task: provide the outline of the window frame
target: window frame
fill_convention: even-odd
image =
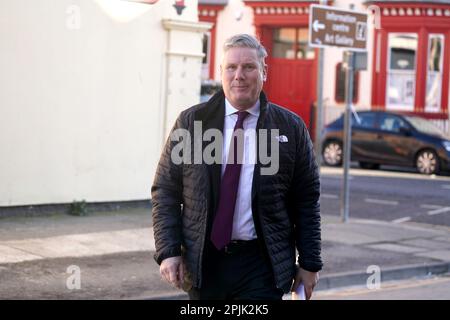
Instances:
[[[419,34],[419,41],[418,68],[416,73],[415,104],[412,114],[420,116],[431,120],[443,120],[448,121],[449,117],[450,103],[450,91],[448,90],[450,83],[450,19],[442,13],[450,9],[450,4],[438,3],[433,4],[415,3],[404,4],[387,2],[379,2],[379,6],[381,10],[380,22],[381,28],[375,28],[373,38],[373,56],[370,63],[373,71],[371,75],[372,80],[371,105],[373,110],[384,110],[388,111],[386,107],[386,92],[387,72],[386,68],[387,52],[387,35],[394,32],[401,33],[415,33]],[[440,104],[440,110],[437,112],[428,112],[425,110],[426,74],[426,64],[428,37],[429,33],[440,33],[445,35],[444,59],[443,64],[442,94]],[[407,5],[409,13],[404,11]]]
[[[211,42],[212,40],[212,36],[211,32],[206,32],[203,34],[202,43],[202,53],[206,55],[202,58],[202,71],[201,74],[202,80],[206,80],[210,78],[210,65],[212,61],[211,56],[211,52],[212,46]],[[207,39],[207,45],[206,52],[203,52],[203,47],[205,36]],[[206,58],[206,62],[203,62],[204,59],[205,60]]]
[[[307,27],[297,26],[282,26],[284,27],[272,28],[272,36],[273,42],[271,50],[274,59],[278,59],[297,60],[295,61],[302,60],[316,60],[316,52],[313,48],[308,46],[308,42],[305,42],[306,46],[304,47],[308,50],[305,51],[306,56],[308,56],[308,52],[312,52],[313,56],[310,58],[299,58],[299,53],[301,52],[302,44],[299,40],[301,29],[309,30]],[[275,46],[276,42],[275,33],[278,29],[280,31],[283,29],[294,29],[294,40],[291,44],[291,48],[293,52],[292,58],[284,56],[285,57],[275,56],[275,51],[276,53]]]
[[[428,43],[426,60],[427,66],[426,70],[425,91],[425,104],[424,106],[425,112],[436,113],[441,111],[442,107],[442,102],[444,79],[444,56],[446,47],[445,46],[445,42],[446,38],[444,33],[428,33]],[[428,86],[428,79],[430,71],[428,66],[428,62],[430,57],[431,41],[433,37],[437,37],[441,39],[441,52],[439,64],[440,70],[439,72],[440,76],[440,88],[438,102],[439,100],[439,106],[437,110],[427,104]],[[431,71],[431,72],[435,73],[435,71]]]
[[[418,58],[420,53],[419,50],[419,41],[420,35],[416,32],[387,32],[387,48],[386,71],[386,91],[385,102],[386,110],[414,111],[415,105],[416,105],[417,81],[418,64],[419,60]],[[414,71],[408,70],[401,70],[391,69],[391,64],[392,60],[390,42],[391,37],[397,36],[400,35],[413,35],[416,39],[417,43],[416,52],[415,50]],[[391,74],[395,74],[402,75],[413,75],[414,80],[413,93],[414,95],[412,105],[401,104],[397,104],[393,105],[389,103],[389,87]]]

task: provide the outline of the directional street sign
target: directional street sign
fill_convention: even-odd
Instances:
[[[310,5],[309,44],[312,47],[317,47],[321,48],[328,47],[338,47],[353,51],[366,51],[367,37],[367,19],[368,15],[366,13],[349,10],[338,9],[330,6]]]

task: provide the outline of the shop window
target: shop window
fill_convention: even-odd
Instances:
[[[297,58],[300,59],[314,59],[315,57],[315,52],[313,48],[309,47],[308,42],[309,44],[309,33],[307,28],[300,28],[298,29],[297,30]]]
[[[335,91],[335,101],[339,103],[345,103],[346,85],[346,71],[344,67],[343,68],[343,63],[338,63],[336,67]],[[358,99],[359,83],[359,72],[355,72],[353,84],[353,100],[352,98],[353,103],[357,103]]]
[[[293,59],[295,56],[294,46],[296,29],[292,28],[282,28],[274,30],[273,51],[273,57],[278,58]]]
[[[202,80],[205,80],[210,78],[209,72],[210,58],[210,47],[211,37],[209,33],[205,33],[203,37],[203,47],[202,51],[204,55],[203,57],[202,66]]]
[[[425,111],[430,112],[439,112],[441,108],[441,98],[443,59],[443,55],[444,35],[434,34],[429,35],[428,47],[427,70],[426,99]]]
[[[418,45],[418,38],[417,34],[397,33],[390,33],[388,40],[388,52],[389,58],[388,62],[387,87],[387,101],[386,105],[387,109],[405,110],[414,111],[415,86],[417,49]]]
[[[308,46],[308,28],[279,28],[273,31],[273,58],[292,59],[315,59],[315,53],[314,49]]]

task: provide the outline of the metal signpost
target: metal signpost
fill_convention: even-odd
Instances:
[[[341,218],[343,222],[347,222],[349,217],[349,169],[351,157],[351,106],[353,98],[353,94],[354,64],[354,56],[353,52],[348,51],[345,52],[347,60],[346,63],[346,68],[347,72],[346,79],[346,90],[345,99],[346,107],[344,121],[344,150],[343,164],[344,170],[343,185],[341,197]]]
[[[346,105],[344,125],[344,153],[343,162],[344,170],[343,185],[341,197],[341,218],[343,222],[348,221],[349,213],[349,171],[351,148],[351,116],[353,92],[353,82],[355,67],[355,52],[365,52],[367,43],[367,19],[368,15],[366,13],[340,9],[331,6],[311,5],[310,9],[309,34],[309,46],[318,48],[337,47],[346,49],[345,58],[347,72],[346,83]],[[321,132],[316,133],[316,143],[321,143]],[[319,84],[318,92],[322,92],[323,84],[321,80]],[[316,131],[322,130],[316,126]],[[321,115],[321,110],[316,114]]]
[[[310,9],[309,34],[309,42],[310,46],[319,48],[334,47],[338,47],[354,51],[366,51],[367,35],[367,13],[341,9],[329,6],[315,5],[311,5]]]
[[[323,89],[322,85],[323,81],[324,48],[318,48],[318,55],[317,86],[317,101],[315,113],[315,132],[314,147],[316,158],[316,160],[319,165],[319,176],[320,174],[321,167],[320,165],[322,161],[322,150],[321,137],[323,125]],[[322,5],[326,4],[327,0],[320,0],[320,4]]]

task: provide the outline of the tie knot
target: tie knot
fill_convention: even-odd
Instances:
[[[239,111],[238,113],[237,111],[238,119],[236,125],[240,127],[242,127],[243,122],[245,119],[249,114],[247,111]]]

